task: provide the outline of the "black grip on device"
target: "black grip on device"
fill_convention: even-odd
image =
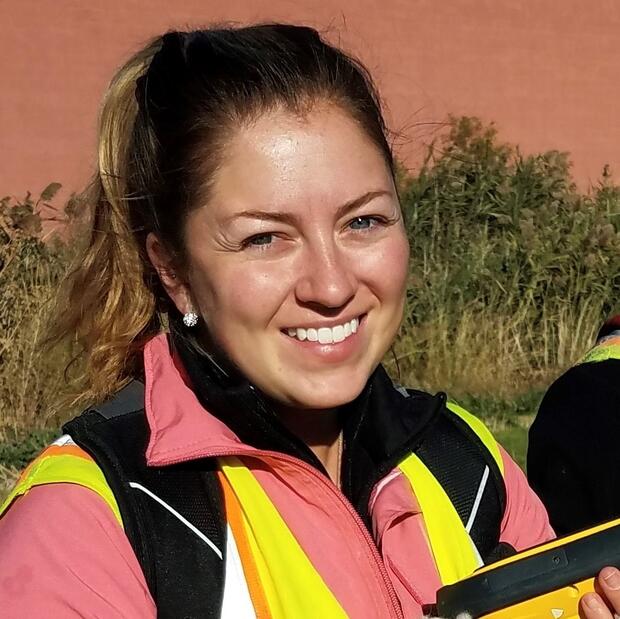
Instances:
[[[620,524],[555,547],[504,565],[441,588],[437,594],[437,609],[439,616],[452,619],[465,612],[476,618],[561,588],[592,578],[605,566],[620,567]]]

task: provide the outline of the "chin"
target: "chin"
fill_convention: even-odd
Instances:
[[[355,381],[355,384],[350,383],[344,388],[341,380],[339,384],[315,386],[306,390],[291,395],[295,402],[295,405],[307,409],[331,409],[346,405],[357,398],[364,388],[366,381]]]

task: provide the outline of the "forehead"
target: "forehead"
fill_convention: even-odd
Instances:
[[[274,210],[310,210],[335,208],[369,191],[392,190],[392,177],[382,153],[352,117],[335,106],[323,106],[300,116],[284,111],[275,111],[260,117],[250,125],[237,131],[225,148],[220,166],[213,179],[210,206],[215,216],[228,217],[237,210],[258,207]]]

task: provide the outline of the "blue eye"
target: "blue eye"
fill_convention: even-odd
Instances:
[[[354,219],[349,223],[349,227],[355,230],[362,230],[370,228],[377,223],[376,217],[366,216],[359,216]]]

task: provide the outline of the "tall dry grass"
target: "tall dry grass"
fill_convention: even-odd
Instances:
[[[491,396],[507,400],[531,390],[541,390],[590,348],[605,312],[603,302],[591,300],[578,308],[569,308],[557,314],[545,313],[540,324],[535,325],[519,314],[512,314],[499,307],[489,313],[467,307],[457,314],[439,311],[433,319],[405,327],[395,347],[396,355],[385,360],[392,373],[400,373],[400,381],[432,390],[446,390],[456,397],[466,395]]]
[[[36,200],[28,193],[24,199],[3,198],[0,202],[0,501],[13,485],[20,471],[39,449],[49,442],[59,426],[59,418],[69,416],[73,411],[63,410],[60,405],[65,388],[64,370],[71,358],[71,344],[67,343],[53,350],[47,350],[42,346],[50,319],[50,307],[61,280],[68,266],[72,253],[71,239],[66,233],[66,226],[76,216],[76,200],[70,199],[61,212],[50,204],[61,185],[54,183],[46,188]],[[57,236],[50,230],[59,225],[64,226],[62,238]]]
[[[70,344],[52,351],[46,350],[42,345],[50,319],[50,306],[70,259],[72,247],[69,237],[60,237],[49,231],[53,222],[67,224],[75,211],[75,201],[70,199],[65,209],[60,212],[50,204],[60,186],[54,183],[47,187],[36,201],[28,194],[22,201],[6,197],[0,201],[0,441],[21,430],[43,428],[50,424],[50,420],[63,391],[64,371],[71,355]]]

